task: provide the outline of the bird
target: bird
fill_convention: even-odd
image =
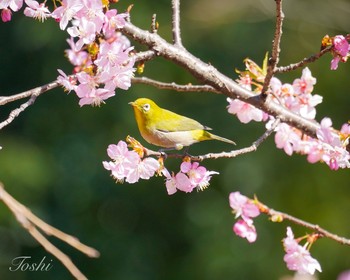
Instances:
[[[160,108],[153,100],[146,98],[139,98],[134,101],[129,103],[133,108],[135,117],[141,136],[150,144],[167,149],[181,150],[183,147],[187,147],[195,143],[207,140],[216,140],[235,145],[234,141],[224,138],[208,132],[211,128],[203,125],[195,120],[178,114],[166,109]]]

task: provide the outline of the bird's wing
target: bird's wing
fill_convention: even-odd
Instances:
[[[160,131],[166,132],[183,131],[187,131],[199,129],[210,130],[211,128],[204,126],[198,122],[192,119],[175,113],[170,111],[166,110],[163,109],[163,113],[159,115],[159,119],[157,120],[157,124],[155,128]]]

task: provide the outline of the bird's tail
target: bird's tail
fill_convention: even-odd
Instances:
[[[233,141],[229,139],[221,137],[211,133],[207,132],[209,135],[209,139],[217,140],[220,141],[235,145],[237,144]]]

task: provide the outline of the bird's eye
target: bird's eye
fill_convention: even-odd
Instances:
[[[146,112],[150,110],[150,104],[145,104],[143,107],[144,111],[146,111]]]

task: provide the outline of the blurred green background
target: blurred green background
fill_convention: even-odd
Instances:
[[[284,252],[280,241],[285,235],[287,223],[273,225],[264,215],[255,220],[259,238],[253,245],[234,235],[232,228],[234,221],[228,202],[228,193],[238,190],[249,197],[255,194],[267,205],[319,225],[342,236],[350,237],[349,214],[350,170],[331,171],[323,164],[308,165],[306,158],[298,155],[290,157],[275,148],[273,137],[269,138],[256,152],[233,159],[220,159],[203,163],[208,169],[218,171],[221,175],[213,177],[209,189],[199,193],[167,195],[163,178],[155,178],[132,185],[116,184],[103,167],[101,162],[108,159],[106,152],[107,146],[131,135],[144,142],[138,133],[132,110],[127,103],[141,96],[152,98],[162,106],[194,118],[213,128],[216,134],[236,140],[239,149],[249,145],[265,131],[262,123],[241,124],[235,117],[227,114],[225,97],[208,93],[180,93],[165,91],[142,85],[136,85],[126,92],[120,90],[101,107],[79,107],[75,94],[65,94],[62,89],[57,89],[43,95],[0,134],[0,179],[10,193],[40,217],[59,229],[71,234],[100,251],[101,258],[90,259],[61,242],[50,238],[53,243],[66,252],[89,279],[237,279],[277,279],[294,274],[287,270],[283,261]],[[270,51],[274,28],[274,1],[210,0],[181,1],[183,44],[201,59],[212,64],[226,75],[236,78],[235,68],[244,69],[243,60],[246,56],[261,64],[266,51]],[[0,23],[0,95],[12,95],[55,80],[58,67],[69,73],[73,67],[63,58],[67,34],[60,31],[56,23],[50,20],[42,24],[25,17],[22,12],[14,14],[12,23]],[[287,65],[317,52],[323,35],[347,34],[349,23],[350,4],[347,0],[310,1],[285,1],[285,18],[280,65]],[[66,269],[23,230],[6,207],[0,204],[0,279],[72,279]],[[324,96],[324,102],[318,106],[317,120],[329,115],[337,128],[349,119],[350,64],[340,64],[337,71],[329,71],[331,56],[327,55],[309,67],[318,82],[313,92]],[[132,21],[143,28],[149,29],[152,14],[156,13],[160,25],[159,34],[171,41],[171,1],[152,0],[132,2],[124,0],[116,6],[121,12],[130,4],[136,4],[132,10]],[[311,254],[321,262],[323,273],[318,275],[318,279],[335,279],[340,272],[350,268],[350,248],[323,238],[312,247]],[[162,81],[182,84],[196,81],[177,66],[160,58],[146,64],[144,75]],[[53,268],[48,272],[9,272],[10,263],[15,256],[32,256],[33,263],[43,258],[52,259]],[[209,142],[196,145],[191,149],[192,155],[231,149],[225,143]],[[23,100],[2,107],[0,113],[2,122]],[[282,81],[290,83],[302,74],[300,69],[295,72],[278,76]],[[180,161],[170,159],[165,163],[170,170],[178,171]],[[297,237],[305,234],[307,229],[292,226]]]

